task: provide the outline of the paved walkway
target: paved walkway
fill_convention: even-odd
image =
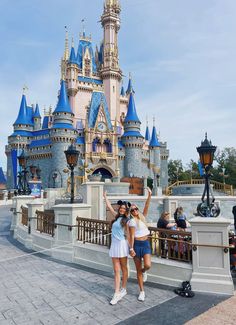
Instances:
[[[115,306],[108,305],[113,293],[113,280],[112,275],[104,272],[96,272],[81,266],[68,263],[64,263],[42,255],[26,255],[31,253],[12,238],[9,231],[11,213],[9,211],[9,206],[5,207],[1,206],[0,211],[0,325],[12,324],[16,325],[71,324],[84,325],[109,324],[183,324],[226,298],[221,296],[197,295],[192,299],[178,297],[168,288],[151,284],[147,284],[145,289],[147,297],[145,303],[137,302],[138,287],[135,281],[128,281],[128,295]],[[25,257],[15,258],[23,255]]]

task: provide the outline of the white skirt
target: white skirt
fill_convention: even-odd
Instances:
[[[129,254],[129,248],[128,241],[126,240],[119,240],[114,237],[112,237],[111,248],[110,246],[109,255],[111,257],[118,258],[127,257]]]

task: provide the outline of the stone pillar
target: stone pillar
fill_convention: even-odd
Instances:
[[[22,213],[21,212],[21,206],[26,204],[34,200],[35,199],[31,196],[16,196],[14,197],[13,198],[13,213],[10,230],[14,232],[14,237],[16,236],[15,232],[19,223],[21,222]]]
[[[54,238],[55,240],[55,245],[58,246],[68,243],[74,243],[77,239],[78,235],[77,231],[78,231],[77,227],[67,227],[70,226],[76,226],[77,224],[76,217],[87,218],[91,218],[91,205],[80,203],[82,204],[77,204],[61,204],[53,206],[54,211],[55,215],[55,223],[60,225],[56,225]]]
[[[81,191],[83,194],[84,203],[91,205],[91,215],[92,219],[106,220],[106,216],[105,214],[103,198],[104,186],[104,182],[90,182],[92,181],[84,183],[81,185]]]
[[[35,200],[27,204],[28,208],[28,214],[29,218],[33,218],[29,220],[29,226],[32,232],[36,231],[37,226],[36,213],[37,210],[42,211],[44,211],[44,203],[42,199],[35,199]]]
[[[234,293],[234,287],[230,271],[229,249],[225,249],[220,247],[212,247],[194,246],[192,251],[193,257],[193,270],[191,282],[193,291],[197,291],[211,293],[233,295]],[[221,218],[208,218],[196,217],[190,221],[192,228],[192,243],[197,244],[227,246],[229,245],[228,230],[230,223],[227,219]]]
[[[45,189],[45,191],[47,194],[46,202],[47,209],[49,209],[53,206],[55,205],[56,198],[57,199],[61,199],[63,194],[65,193],[65,189],[63,188],[49,188]]]
[[[36,210],[44,211],[44,204],[42,199],[36,199],[27,204],[28,208],[28,235],[26,240],[25,241],[25,247],[29,249],[32,249],[33,245],[32,246],[33,241],[32,234],[33,233],[36,231],[37,227],[36,213]]]

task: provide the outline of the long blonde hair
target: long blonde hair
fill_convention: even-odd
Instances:
[[[138,223],[137,224],[139,228],[139,223],[140,219],[148,228],[148,226],[145,216],[142,214],[137,206],[138,205],[132,204],[131,207],[130,211],[131,209],[132,211],[132,207],[134,207],[138,208],[138,215],[136,216],[133,215],[131,211],[130,212],[131,217],[136,218],[138,219]]]

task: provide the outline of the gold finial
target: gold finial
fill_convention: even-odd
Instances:
[[[146,115],[146,126],[148,126],[148,115]]]
[[[155,116],[153,116],[153,126],[155,126]]]
[[[82,25],[82,30],[85,37],[85,19],[84,17],[81,21]]]
[[[50,105],[49,108],[49,112],[48,113],[50,117],[52,113],[52,105]]]
[[[69,46],[68,33],[67,26],[65,26],[65,45],[64,56],[64,60],[68,60],[69,58]]]
[[[71,47],[75,48],[74,47],[74,38],[72,36]]]
[[[23,95],[25,95],[27,90],[28,90],[28,88],[25,84],[23,87]]]

